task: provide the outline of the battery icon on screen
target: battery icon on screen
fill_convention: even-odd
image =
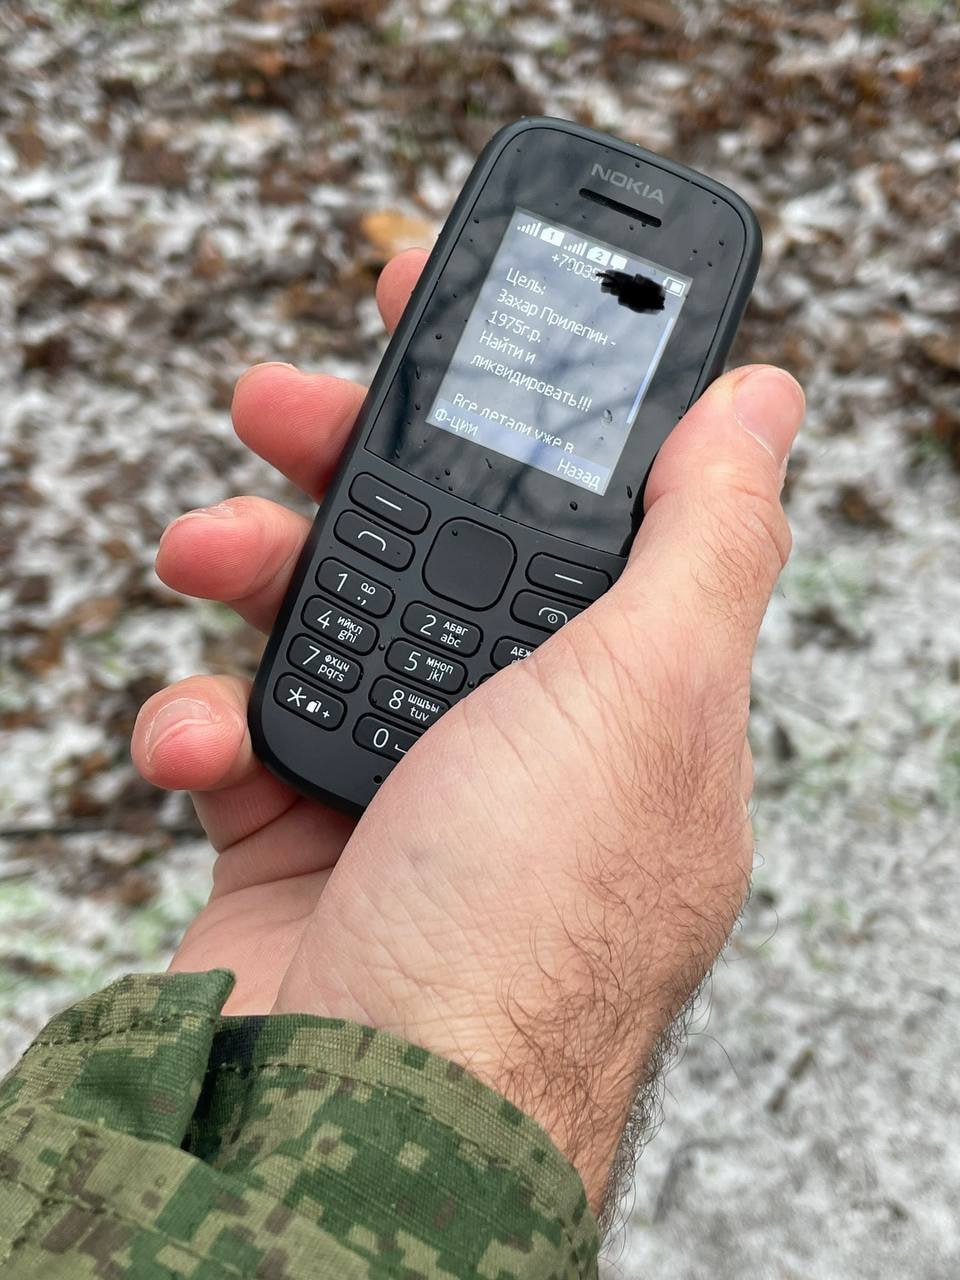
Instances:
[[[666,277],[663,282],[663,288],[668,292],[675,295],[682,295],[685,291],[685,284],[681,281],[672,277]]]

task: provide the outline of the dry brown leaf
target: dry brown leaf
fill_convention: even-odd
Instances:
[[[952,333],[930,334],[923,338],[921,344],[925,355],[933,362],[943,368],[955,373],[960,373],[960,332]]]
[[[436,226],[432,221],[394,209],[389,209],[367,213],[360,221],[360,230],[369,243],[387,257],[406,249],[417,247],[430,247],[436,236]]]

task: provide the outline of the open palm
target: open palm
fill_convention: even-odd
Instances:
[[[320,803],[300,796],[267,772],[253,755],[246,726],[247,682],[231,677],[195,676],[155,694],[140,711],[131,746],[134,760],[143,777],[163,787],[191,791],[200,821],[218,854],[211,899],[188,930],[172,966],[193,971],[224,965],[234,970],[238,982],[226,1012],[260,1011],[270,1008],[320,894],[356,822]],[[187,595],[222,601],[263,632],[270,630],[309,526],[304,517],[267,500],[244,496],[180,518],[163,534],[156,569],[165,583]],[[331,376],[302,374],[288,365],[255,365],[237,384],[233,406],[234,427],[242,440],[313,498],[320,499],[363,400],[364,388]],[[395,327],[426,256],[413,249],[395,258],[382,273],[376,294],[387,329]]]

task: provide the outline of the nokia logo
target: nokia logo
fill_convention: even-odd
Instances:
[[[611,169],[605,168],[600,163],[595,163],[592,168],[591,174],[619,188],[633,192],[642,197],[664,204],[664,197],[661,187],[652,187],[637,178],[630,178],[628,174]]]

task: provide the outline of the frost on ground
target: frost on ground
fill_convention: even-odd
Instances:
[[[786,498],[797,545],[762,632],[755,688],[757,870],[752,898],[666,1085],[663,1129],[642,1155],[622,1234],[609,1248],[609,1275],[711,1278],[955,1277],[960,1271],[960,1072],[957,819],[960,812],[960,145],[957,114],[960,23],[954,4],[601,1],[174,0],[7,0],[0,11],[0,371],[3,666],[0,773],[0,1056],[8,1064],[50,1013],[122,971],[161,966],[208,885],[209,857],[186,804],[140,784],[127,761],[127,739],[138,704],[163,684],[195,670],[251,672],[260,641],[221,608],[177,599],[152,576],[152,554],[163,524],[184,509],[246,490],[306,504],[233,440],[227,419],[232,380],[246,363],[268,357],[365,377],[383,346],[371,293],[385,253],[433,234],[478,149],[498,124],[529,111],[569,115],[675,154],[739,188],[761,214],[767,250],[736,357],[786,363],[807,385],[810,420],[793,460]]]

